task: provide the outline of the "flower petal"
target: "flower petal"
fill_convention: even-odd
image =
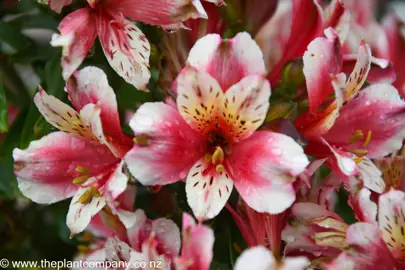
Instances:
[[[200,18],[208,18],[201,4],[200,0],[161,0],[157,2],[153,2],[140,0],[107,0],[113,5],[112,9],[117,13],[121,13],[125,16],[138,21],[141,21],[147,24],[160,26],[167,30],[172,30],[180,28],[183,26],[182,22],[191,18],[195,19]]]
[[[295,177],[304,171],[309,162],[301,146],[288,136],[281,134],[265,131],[258,131],[251,136],[234,147],[230,156],[225,159],[229,168],[231,177],[234,179],[235,186],[243,199],[247,202],[248,205],[259,212],[267,212],[273,214],[280,213],[290,206],[295,200],[295,192],[292,186]]]
[[[356,171],[356,165],[354,161],[349,154],[339,149],[335,148],[328,142],[322,138],[323,143],[328,147],[333,155],[333,159],[327,161],[332,165],[332,167],[339,169],[340,172],[347,176],[353,175]]]
[[[88,52],[92,46],[97,35],[96,30],[95,21],[89,8],[82,8],[71,13],[64,17],[58,28],[61,33],[60,35],[56,34],[52,37],[51,45],[55,47],[63,47],[62,64],[63,71],[62,74],[65,80],[69,78],[72,74],[80,65],[86,57]]]
[[[379,158],[387,155],[400,148],[405,137],[404,122],[405,103],[400,97],[397,90],[393,87],[387,84],[374,84],[361,91],[357,98],[352,100],[342,107],[340,114],[334,125],[324,137],[331,144],[343,147],[348,151],[359,149],[364,149],[368,150],[367,157],[372,158]],[[363,138],[354,143],[349,143],[354,133],[359,130],[363,134]],[[368,140],[366,136],[372,136]]]
[[[186,177],[188,172],[193,165],[204,153],[207,143],[204,138],[186,124],[176,109],[163,103],[144,103],[137,111],[130,123],[131,128],[133,129],[136,135],[142,134],[147,137],[147,146],[135,145],[133,149],[124,158],[132,175],[144,185],[162,185],[175,182]]]
[[[98,105],[92,104],[87,104],[80,112],[80,117],[82,120],[84,125],[90,129],[92,134],[101,144],[106,145],[115,156],[119,158],[123,157],[126,153],[129,147],[122,148],[120,144],[115,144],[114,141],[108,140],[104,132],[101,119],[101,112],[100,103],[96,104]]]
[[[81,118],[79,114],[71,107],[52,96],[47,95],[45,91],[41,87],[38,93],[34,96],[34,101],[38,109],[47,121],[49,123],[58,129],[65,132],[77,137],[82,138],[92,139],[93,137],[91,130],[83,123]]]
[[[111,66],[124,80],[138,89],[138,90],[147,91],[146,86],[148,83],[151,76],[149,69],[150,45],[145,36],[135,23],[123,18],[111,21],[109,17],[98,20],[98,34],[106,57]]]
[[[405,54],[402,48],[405,41],[404,24],[398,16],[393,14],[390,14],[384,18],[382,23],[384,28],[385,35],[387,38],[388,52],[386,57],[391,61],[397,74],[405,74],[405,65],[403,61]],[[405,97],[405,80],[404,76],[397,76],[397,80],[393,84],[400,92],[401,96]]]
[[[351,14],[349,10],[345,8],[344,3],[340,0],[333,0],[330,4],[325,12],[327,16],[325,16],[324,28],[331,27],[335,29],[339,36],[339,37],[341,43],[342,45],[345,41],[349,32],[351,24]]]
[[[222,134],[225,136],[237,142],[242,140],[248,137],[262,124],[266,117],[267,111],[269,107],[269,101],[271,92],[269,82],[261,76],[257,75],[252,75],[243,79],[238,83],[234,85],[225,93],[223,104],[220,108],[220,126],[225,132],[229,130],[229,134]]]
[[[109,176],[109,177],[105,185],[105,192],[108,192],[113,200],[117,199],[126,189],[127,187],[128,178],[126,174],[123,172],[123,168],[124,162],[122,161],[118,163],[116,167]]]
[[[145,213],[142,209],[137,209],[134,214],[136,218],[136,222],[127,230],[129,243],[133,248],[137,250],[141,250],[142,242],[145,240],[144,237],[149,237],[147,236],[140,237],[140,232],[147,226],[148,220],[148,219]]]
[[[234,269],[237,270],[255,269],[256,270],[273,270],[277,269],[277,262],[273,255],[269,250],[262,246],[257,246],[246,250],[237,258]]]
[[[133,250],[130,246],[116,237],[111,237],[106,240],[105,247],[105,249],[106,259],[111,262],[129,262],[131,257],[131,253]]]
[[[357,170],[365,187],[378,193],[380,193],[384,192],[385,188],[385,184],[383,179],[382,178],[382,174],[380,171],[374,164],[371,160],[367,158],[363,158],[360,163],[357,164]]]
[[[290,23],[289,35],[288,38],[282,38],[283,45],[280,46],[282,49],[281,55],[278,62],[272,67],[271,72],[268,78],[273,86],[279,77],[283,67],[286,62],[294,58],[302,56],[309,43],[316,37],[320,35],[323,29],[323,12],[317,1],[297,0],[292,0],[292,9],[285,15],[287,19],[282,19],[283,23]],[[275,27],[280,27],[280,24],[276,24]],[[264,38],[267,40],[272,40],[270,39]]]
[[[78,202],[85,192],[89,192],[91,188],[80,188],[72,199],[67,216],[66,222],[71,232],[71,235],[79,233],[86,229],[89,224],[91,220],[106,204],[105,200],[103,196],[97,197],[93,196],[88,203],[84,203]]]
[[[396,75],[394,66],[387,60],[379,58],[371,57],[371,63],[370,70],[367,77],[367,81],[371,83],[385,83],[392,84],[396,79]],[[350,73],[353,69],[357,61],[357,55],[344,55],[342,71],[346,73]]]
[[[13,154],[15,165],[15,173],[19,182],[19,186],[23,194],[32,200],[39,203],[53,203],[65,199],[74,195],[78,187],[72,183],[73,179],[81,175],[75,169],[79,167],[87,168],[92,175],[96,175],[101,171],[117,162],[114,156],[103,145],[95,145],[74,137],[62,132],[54,132],[36,141],[31,142],[28,148],[24,150],[14,149]]]
[[[156,233],[156,239],[158,243],[159,250],[161,251],[161,255],[169,256],[169,258],[173,258],[179,254],[181,243],[180,232],[178,226],[171,220],[164,218],[160,218],[152,221],[152,232]]]
[[[309,259],[303,256],[299,257],[288,257],[284,259],[283,269],[286,270],[303,270],[307,269],[307,268],[310,263]]]
[[[384,269],[396,269],[394,260],[381,236],[380,230],[374,224],[364,223],[355,223],[348,228],[346,233],[347,237],[347,241],[351,248],[344,252],[334,261],[328,265],[327,269],[351,269],[346,267],[349,265],[356,267],[352,269],[366,270],[374,268],[376,265],[380,264],[384,266]],[[353,264],[349,262],[353,260]]]
[[[114,136],[118,138],[122,137],[122,133],[118,111],[117,105],[116,96],[113,90],[109,85],[106,74],[100,68],[89,66],[91,67],[86,67],[79,71],[76,71],[73,75],[67,82],[66,86],[69,97],[77,111],[80,111],[86,104],[96,104],[100,103],[101,113],[101,119],[103,127],[103,130],[109,134],[109,136]]]
[[[356,96],[366,80],[371,67],[371,59],[372,61],[371,51],[370,47],[362,41],[359,48],[358,52],[357,61],[355,66],[346,83],[344,91],[344,100],[347,101],[351,99]]]
[[[177,108],[184,120],[194,129],[204,135],[211,131],[215,127],[216,123],[223,94],[221,89],[216,80],[207,73],[196,69],[192,67],[185,67],[176,80],[177,98]]]
[[[334,75],[339,73],[342,67],[342,53],[339,38],[335,32],[330,28],[325,31],[325,32],[329,30],[332,34],[328,39],[321,37],[314,40],[309,44],[306,52],[305,52],[303,57],[304,65],[303,71],[305,75],[310,107],[310,112],[315,113],[317,112],[318,108],[323,102],[333,91],[332,79]]]
[[[202,225],[195,225],[193,218],[186,213],[183,213],[183,238],[182,251],[181,256],[175,259],[176,269],[180,270],[197,269],[202,270],[206,270],[210,269],[210,266],[213,256],[214,234],[213,231],[210,227]]]
[[[206,35],[195,43],[194,47],[190,51],[187,63],[197,69],[208,73],[217,80],[223,91],[227,91],[231,86],[237,83],[243,78],[250,75],[261,75],[266,73],[262,52],[256,43],[247,32],[237,34],[234,38],[227,40],[223,40],[219,35],[215,34]]]
[[[211,219],[218,215],[225,205],[231,194],[233,186],[232,179],[226,171],[222,172],[217,172],[212,164],[207,164],[203,158],[194,164],[187,177],[186,184],[187,201],[197,219],[202,220],[207,219]]]
[[[380,196],[379,201],[379,211],[378,215],[379,225],[384,240],[387,244],[393,255],[404,267],[405,265],[405,253],[403,247],[405,244],[404,232],[405,226],[405,193],[401,191],[396,190],[392,190],[387,193]]]
[[[52,10],[57,13],[60,13],[63,7],[71,4],[72,2],[72,0],[49,0],[49,5]]]
[[[371,223],[376,222],[377,212],[377,204],[372,201],[370,197],[371,195],[371,191],[366,188],[362,188],[358,193],[351,198],[351,203],[356,219],[362,222],[366,222]]]

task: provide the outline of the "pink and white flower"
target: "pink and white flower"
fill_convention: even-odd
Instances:
[[[285,257],[282,261],[278,261],[269,250],[262,246],[257,246],[244,251],[239,257],[236,261],[234,270],[239,270],[251,269],[262,270],[302,270],[306,269],[309,264],[309,260],[305,257]]]
[[[379,197],[378,207],[372,202],[362,205],[363,212],[368,214],[368,222],[359,222],[349,226],[342,221],[335,213],[327,211],[316,204],[300,203],[294,205],[292,212],[294,219],[283,233],[283,239],[287,241],[286,253],[300,251],[312,253],[315,257],[323,256],[319,261],[328,262],[324,265],[324,269],[369,269],[377,264],[382,269],[402,269],[405,264],[405,253],[403,249],[404,241],[405,215],[405,193],[397,190],[391,190]],[[365,203],[368,199],[369,190],[363,188],[362,192],[367,191],[363,196]],[[332,260],[326,258],[337,257]]]
[[[112,237],[108,239],[105,246],[106,258],[110,261],[122,261],[130,264],[137,261],[154,262],[163,262],[158,269],[196,270],[209,270],[213,255],[214,233],[209,227],[199,224],[197,225],[191,216],[186,213],[183,214],[182,245],[180,242],[180,233],[178,228],[173,221],[163,218],[152,220],[147,219],[142,209],[135,212],[136,220],[136,224],[127,230],[128,241],[123,240],[117,237]],[[181,245],[181,254],[179,254],[180,246]],[[174,264],[175,268],[170,266]]]
[[[181,255],[175,259],[175,265],[177,270],[209,270],[210,266],[213,256],[214,234],[212,229],[207,226],[200,224],[197,225],[192,217],[189,214],[185,213],[183,214],[182,235],[182,242]]]
[[[67,224],[73,234],[83,231],[94,216],[107,204],[114,208],[113,200],[117,198],[127,187],[127,177],[123,170],[123,157],[132,145],[131,139],[122,133],[114,92],[108,84],[107,77],[100,69],[93,67],[88,67],[80,71],[75,72],[73,76],[67,83],[67,90],[71,101],[75,109],[48,94],[41,88],[34,98],[35,103],[41,113],[48,122],[60,131],[53,132],[39,140],[31,142],[27,150],[15,149],[13,153],[16,174],[19,188],[24,195],[35,202],[43,204],[49,204],[73,197],[67,217]]]
[[[191,51],[188,60],[188,64],[180,74],[175,83],[177,94],[177,108],[163,103],[146,103],[139,108],[130,123],[136,135],[142,142],[134,147],[126,156],[125,160],[131,173],[144,185],[163,185],[173,183],[186,178],[186,186],[187,200],[196,217],[200,220],[213,218],[221,211],[228,199],[234,185],[248,205],[257,211],[275,214],[282,212],[294,202],[296,194],[291,184],[309,163],[301,146],[288,136],[268,131],[255,131],[264,121],[269,104],[270,86],[264,76],[265,70],[262,55],[258,47],[248,34],[242,33],[229,40],[223,40],[217,35],[208,35],[198,41]]]
[[[135,224],[131,227],[127,229],[127,240],[123,240],[118,237],[111,237],[107,240],[105,245],[106,259],[109,261],[120,261],[129,263],[129,265],[133,267],[127,269],[138,269],[134,263],[137,261],[145,261],[149,267],[149,262],[161,262],[160,268],[165,269],[171,269],[170,265],[178,254],[180,249],[180,233],[176,224],[172,221],[164,218],[160,218],[155,220],[149,220],[146,216],[143,210],[138,209],[135,213]]]
[[[46,4],[49,5],[50,9],[57,13],[59,13],[61,12],[63,7],[66,6],[70,5],[72,2],[72,0],[38,0],[38,2],[42,4]]]
[[[378,206],[378,224],[357,223],[348,227],[347,234],[348,244],[352,247],[341,254],[328,265],[327,269],[368,269],[378,264],[381,269],[401,269],[405,267],[404,237],[405,219],[405,192],[395,190],[392,190],[380,196]]]
[[[167,29],[176,29],[182,26],[182,22],[190,18],[206,17],[206,14],[199,0],[188,1],[184,0],[169,1],[165,0],[160,1],[124,0],[88,0],[90,7],[83,8],[75,11],[66,16],[59,25],[60,35],[55,34],[52,39],[51,45],[63,47],[62,65],[64,78],[68,79],[71,75],[82,63],[93,44],[96,37],[98,36],[108,61],[115,71],[128,82],[140,90],[145,90],[150,78],[149,63],[150,45],[146,37],[133,21],[125,18],[141,21],[148,24],[157,25]]]
[[[380,158],[399,149],[405,136],[405,124],[403,116],[405,111],[405,102],[401,100],[397,90],[389,84],[380,83],[361,89],[368,76],[371,66],[371,62],[381,62],[372,57],[369,46],[362,42],[359,48],[357,62],[347,80],[342,70],[344,58],[341,52],[341,46],[337,35],[332,29],[327,29],[325,33],[329,38],[317,38],[309,45],[304,57],[304,70],[309,100],[309,111],[298,118],[295,124],[309,142],[305,150],[309,154],[317,158],[329,158],[326,163],[337,172],[344,179],[355,174],[360,175],[365,186],[374,191],[381,193],[385,187],[378,170],[369,159]],[[326,99],[332,93],[336,94],[332,100]]]
[[[308,44],[315,38],[322,34],[324,19],[323,10],[319,5],[318,1],[297,0],[291,1],[280,1],[273,17],[260,29],[255,38],[263,52],[266,65],[269,72],[268,78],[272,85],[276,85],[279,80],[283,66],[290,60],[302,56]]]

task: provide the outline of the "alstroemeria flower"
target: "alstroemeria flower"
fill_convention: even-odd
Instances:
[[[38,0],[38,2],[42,4],[46,4],[49,5],[50,9],[57,13],[60,13],[63,7],[71,4],[72,2],[72,0]]]
[[[112,201],[116,198],[125,190],[127,183],[127,176],[122,172],[123,162],[122,158],[132,145],[131,139],[122,133],[120,124],[115,95],[108,83],[107,78],[103,71],[94,67],[88,67],[80,71],[77,71],[67,84],[67,90],[75,110],[52,96],[47,95],[42,88],[36,95],[34,100],[39,110],[46,120],[60,131],[54,132],[36,141],[31,142],[26,150],[15,149],[13,153],[15,164],[15,172],[20,190],[25,196],[38,203],[49,204],[63,200],[73,196],[67,217],[67,224],[73,234],[78,233],[84,230],[93,216],[99,212],[106,204],[113,205]]]
[[[329,257],[336,257],[336,252],[340,250],[340,255],[335,259],[327,263],[325,269],[368,269],[376,265],[381,265],[380,269],[401,269],[405,266],[404,237],[403,231],[405,227],[405,192],[393,190],[380,196],[378,206],[378,223],[377,219],[377,207],[369,198],[371,192],[367,189],[363,189],[361,193],[363,205],[361,207],[364,213],[368,215],[368,223],[359,222],[349,226],[343,222],[336,214],[322,209],[319,205],[299,203],[292,208],[292,213],[295,218],[283,233],[283,239],[288,242],[286,248],[288,252],[300,250],[313,253],[317,257],[321,255]],[[327,258],[323,257],[325,262]]]
[[[213,255],[214,235],[213,231],[210,227],[200,224],[197,225],[192,217],[189,214],[185,213],[183,214],[182,233],[182,244],[181,255],[175,259],[175,265],[177,270],[209,270]]]
[[[405,192],[394,190],[393,189],[387,193],[380,196],[378,206],[378,224],[357,223],[349,227],[347,231],[347,237],[350,248],[341,253],[338,258],[331,262],[326,269],[369,269],[377,265],[382,269],[403,269],[405,266],[405,253],[404,249],[405,241],[404,235],[405,221]]]
[[[329,38],[317,38],[309,45],[304,57],[304,71],[309,99],[309,111],[298,118],[295,124],[309,142],[305,152],[318,158],[329,158],[326,163],[344,178],[356,174],[360,175],[366,187],[380,193],[384,190],[385,186],[379,174],[374,174],[379,171],[369,159],[382,157],[400,148],[405,137],[405,102],[401,100],[397,90],[388,84],[375,84],[361,90],[370,70],[371,62],[377,60],[372,57],[369,46],[363,43],[359,47],[357,63],[347,80],[342,70],[343,60],[339,38],[333,30],[327,29],[325,33]],[[336,93],[334,99],[328,101],[327,97],[332,93]]]
[[[381,235],[380,231],[376,225],[367,223],[356,223],[348,227],[346,234],[347,243],[348,247],[335,259],[325,265],[323,269],[332,270],[366,270],[375,268],[377,264],[379,269],[385,270],[398,269],[403,269],[395,261]]]
[[[270,85],[264,77],[265,69],[260,49],[247,33],[242,33],[229,40],[222,40],[219,35],[209,35],[199,40],[190,52],[188,63],[175,82],[177,93],[177,108],[163,103],[146,103],[139,108],[130,123],[139,142],[128,154],[125,159],[132,174],[144,185],[163,185],[173,183],[186,178],[187,201],[198,219],[212,219],[221,211],[228,199],[234,185],[248,205],[259,212],[280,213],[290,206],[295,200],[295,192],[291,184],[297,175],[309,164],[301,146],[288,136],[268,131],[255,131],[264,120],[269,106]]]
[[[107,240],[105,248],[106,255],[106,259],[110,261],[120,261],[129,263],[130,267],[127,269],[142,269],[140,268],[136,268],[135,262],[145,261],[148,267],[150,262],[161,262],[159,269],[171,269],[170,264],[174,261],[180,250],[180,232],[176,224],[172,221],[164,218],[160,218],[155,220],[149,220],[146,216],[143,210],[138,209],[135,213],[135,224],[131,227],[127,229],[127,240],[123,240],[117,237],[111,237]]]
[[[269,71],[268,79],[273,86],[278,82],[283,66],[290,60],[296,58],[301,57],[309,43],[316,37],[320,36],[322,33],[324,21],[323,11],[317,1],[299,0],[291,1],[280,1],[274,15],[259,31],[255,38],[263,52],[266,66]]]
[[[263,270],[304,270],[309,264],[309,260],[305,257],[288,257],[284,258],[281,262],[277,261],[277,260],[269,250],[262,246],[257,246],[244,251],[236,261],[234,270],[244,270],[248,269]]]
[[[313,256],[320,257],[318,256],[334,257],[347,247],[346,231],[349,226],[335,213],[328,210],[324,207],[314,203],[295,203],[291,209],[291,218],[289,221],[289,225],[283,230],[282,239],[286,241],[285,254],[296,253],[312,254]]]
[[[55,46],[63,46],[62,64],[63,70],[63,76],[66,80],[80,65],[85,58],[95,39],[98,36],[108,61],[115,71],[128,82],[140,90],[146,90],[146,85],[149,81],[150,77],[149,65],[150,45],[142,31],[137,27],[135,22],[126,19],[126,17],[149,24],[161,26],[166,29],[176,29],[182,26],[182,21],[192,18],[202,17],[206,18],[206,14],[199,0],[188,1],[182,0],[147,1],[139,0],[88,0],[90,7],[80,9],[66,16],[59,25],[60,35],[54,35],[51,44]]]
[[[384,181],[387,188],[392,188],[400,190],[405,191],[405,146],[402,146],[401,150],[395,152],[389,156],[382,159],[374,160],[375,164],[381,172]]]

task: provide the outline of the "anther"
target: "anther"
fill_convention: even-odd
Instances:
[[[223,165],[221,164],[220,164],[216,166],[216,172],[221,173],[225,171],[225,169]]]
[[[73,184],[80,185],[78,184],[83,184],[85,182],[89,179],[89,176],[88,175],[84,175],[73,179]]]
[[[212,157],[212,155],[208,153],[207,152],[204,156],[204,162],[207,163],[211,163]]]
[[[370,129],[367,134],[367,136],[363,144],[363,146],[367,146],[369,143],[371,139],[372,133],[372,132]]]
[[[86,190],[80,197],[79,196],[78,202],[82,204],[87,204],[91,201],[93,196],[92,195],[91,189]]]
[[[87,254],[90,250],[90,248],[88,246],[84,245],[78,245],[78,246],[77,248],[79,253]]]
[[[76,171],[77,172],[85,175],[89,175],[90,174],[90,170],[88,168],[80,166],[79,166],[75,169]]]
[[[354,157],[354,161],[357,165],[358,164],[363,160],[363,157],[356,157],[355,159]]]
[[[134,137],[133,141],[138,145],[143,146],[147,146],[149,143],[148,137],[144,134],[140,134],[142,135],[139,135],[135,137]]]
[[[352,153],[356,155],[361,157],[365,156],[368,152],[368,150],[364,149],[355,149],[351,151]]]
[[[349,142],[351,144],[358,142],[359,140],[363,138],[364,134],[363,134],[362,130],[356,130],[352,135],[352,136]]]
[[[91,185],[90,189],[92,196],[96,197],[97,198],[101,196],[100,192],[96,187],[92,186]]]
[[[217,164],[221,164],[224,160],[224,152],[221,147],[218,146],[212,156],[212,164],[216,165]]]

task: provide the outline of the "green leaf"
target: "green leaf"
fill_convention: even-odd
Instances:
[[[29,38],[22,34],[18,28],[11,25],[2,21],[0,21],[0,41],[2,41],[16,51],[20,51],[29,46],[32,42]]]
[[[61,53],[59,50],[53,57],[51,61],[46,64],[45,69],[45,82],[46,92],[50,95],[52,95],[60,99],[65,95],[64,88],[64,84],[65,84],[62,76],[61,57]]]
[[[5,89],[3,86],[1,80],[0,83],[0,133],[7,132],[8,130],[8,109],[6,96]]]
[[[284,102],[271,106],[267,114],[265,122],[267,123],[279,118],[288,119],[294,120],[296,116],[297,112],[297,104],[293,102]]]
[[[24,123],[21,135],[20,146],[20,148],[24,149],[27,148],[30,142],[35,139],[35,134],[34,129],[35,125],[40,117],[40,114],[34,102],[32,101],[28,110],[28,113]]]
[[[13,199],[20,195],[17,185],[17,182],[15,176],[13,172],[13,160],[11,156],[7,156],[9,157],[0,157],[0,170],[1,174],[0,189],[0,196],[7,199]]]
[[[34,44],[32,44],[26,48],[10,56],[10,60],[14,63],[26,64],[30,64],[36,61],[48,61],[53,58],[52,57],[56,49],[52,47],[47,45],[45,46],[38,46]]]

